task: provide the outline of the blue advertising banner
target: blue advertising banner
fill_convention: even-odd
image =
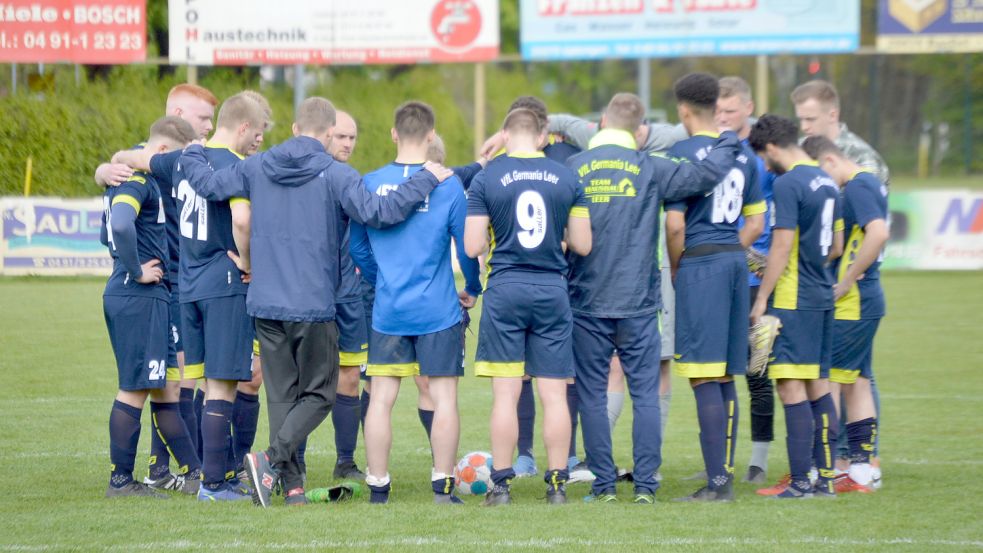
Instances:
[[[112,260],[107,249],[99,240],[102,214],[102,198],[80,199],[0,197],[0,275],[76,275],[83,274],[108,275],[112,268]]]
[[[529,60],[555,60],[768,54],[781,53],[835,53],[855,51],[859,46],[860,0],[520,0],[520,37],[522,58]]]
[[[877,49],[887,53],[954,53],[983,51],[983,1],[977,0],[879,0]]]

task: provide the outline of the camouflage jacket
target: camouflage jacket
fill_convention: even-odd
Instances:
[[[877,151],[861,138],[849,130],[845,123],[840,123],[840,135],[834,142],[843,152],[845,156],[876,175],[882,183],[889,184],[890,174],[887,165]]]

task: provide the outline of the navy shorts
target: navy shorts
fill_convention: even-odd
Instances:
[[[835,320],[833,324],[833,336],[832,367],[829,378],[833,382],[844,384],[854,384],[859,376],[869,379],[873,378],[872,363],[873,342],[881,319],[867,319],[865,320]]]
[[[777,317],[781,322],[782,326],[774,344],[771,360],[768,365],[768,374],[771,379],[792,379],[811,380],[829,378],[832,360],[833,310],[816,311],[776,309],[771,307],[768,313]]]
[[[181,338],[181,312],[179,298],[179,293],[175,284],[171,289],[169,304],[169,344],[167,362],[167,381],[175,381],[182,380],[177,357],[178,352],[183,352],[184,347]]]
[[[728,375],[742,375],[746,373],[748,357],[748,330],[749,320],[748,273],[744,252],[724,252],[697,257],[682,257],[675,282],[675,373],[686,378],[713,378]]]
[[[436,377],[458,377],[464,375],[463,325],[459,322],[449,328],[432,333],[416,336],[398,336],[379,333],[373,329],[369,334],[368,362],[366,372],[368,376],[381,376],[404,377],[418,375]]]
[[[567,287],[553,284],[541,285],[520,282],[507,282],[488,287],[483,297],[475,366],[475,375],[489,377],[520,377],[524,375],[547,378],[570,378],[575,376],[572,336],[573,322]]]
[[[134,391],[164,388],[166,379],[169,335],[168,328],[168,302],[162,299],[139,296],[104,296],[103,300],[105,321],[117,364],[119,390]]]
[[[356,299],[355,301],[336,304],[336,321],[339,332],[339,364],[344,367],[359,366],[367,363],[368,337],[366,322],[366,317],[361,299]]]
[[[248,381],[252,379],[251,360],[255,333],[253,319],[246,312],[246,298],[243,294],[182,303],[182,327],[184,334],[185,356],[185,376],[203,374],[206,379]]]

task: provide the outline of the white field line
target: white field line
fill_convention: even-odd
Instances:
[[[872,539],[841,539],[816,536],[808,536],[787,540],[748,538],[662,538],[627,540],[598,540],[567,538],[492,541],[468,539],[444,539],[427,536],[374,540],[370,539],[352,540],[312,540],[301,542],[248,542],[240,540],[217,544],[194,542],[189,540],[105,546],[102,551],[157,551],[240,550],[245,548],[259,550],[299,551],[348,548],[371,549],[382,547],[430,548],[435,547],[468,547],[485,549],[500,547],[536,549],[550,549],[558,547],[667,546],[704,546],[769,547],[795,545],[819,545],[839,547],[865,547],[910,546],[924,548],[983,548],[983,541],[899,538]],[[61,544],[0,544],[0,551],[21,552],[40,552],[78,548],[78,542]]]

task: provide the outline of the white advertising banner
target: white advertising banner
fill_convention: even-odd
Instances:
[[[887,246],[883,265],[885,269],[966,270],[983,270],[983,190],[922,190],[892,192],[889,197],[891,236]]]
[[[362,0],[355,2],[347,0],[279,0],[275,2],[252,0],[169,0],[170,62],[174,64],[217,65],[282,64],[384,64],[434,62],[469,62],[490,60],[499,56],[499,0]]]
[[[103,198],[70,199],[35,197],[2,197],[0,204],[0,275],[109,275],[113,263],[106,247],[100,243],[100,235]]]

